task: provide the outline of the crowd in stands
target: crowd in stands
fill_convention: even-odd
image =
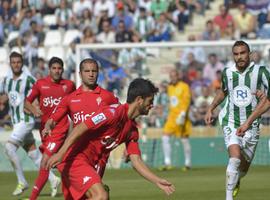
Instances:
[[[174,34],[185,32],[186,25],[192,23],[195,14],[206,18],[205,30],[200,35],[190,35],[187,41],[204,40],[208,41],[219,40],[227,40],[265,38],[270,38],[270,0],[225,0],[224,5],[220,5],[218,15],[210,19],[205,15],[205,11],[211,7],[211,0],[76,0],[2,0],[0,4],[0,46],[11,50],[18,49],[24,54],[25,63],[37,79],[47,76],[47,60],[56,53],[65,60],[65,78],[73,79],[76,65],[76,44],[139,42],[157,42],[174,40]],[[183,79],[189,83],[193,93],[193,102],[190,115],[194,125],[204,125],[203,117],[216,89],[220,88],[221,71],[226,63],[214,53],[207,55],[203,48],[197,47],[190,47],[183,50],[180,60],[176,65],[183,73]],[[117,51],[109,50],[102,50],[94,52],[87,51],[82,53],[98,60],[102,66],[99,80],[99,84],[121,96],[128,79],[145,75],[150,72],[146,63],[147,55],[144,49],[136,48],[128,48]],[[160,86],[162,92],[157,99],[157,108],[148,123],[161,126],[166,115],[166,82],[163,81]],[[260,56],[260,52],[255,52],[254,61],[263,62]],[[235,16],[229,13],[232,8],[237,11]],[[71,39],[65,40],[68,33],[72,35]],[[49,35],[55,31],[60,34],[59,39],[56,34]]]

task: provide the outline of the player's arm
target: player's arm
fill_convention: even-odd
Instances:
[[[137,172],[147,180],[151,182],[156,185],[168,195],[172,194],[175,190],[175,188],[173,184],[166,180],[161,178],[156,175],[147,167],[138,154],[131,154],[130,157],[133,167]]]
[[[60,150],[49,159],[46,165],[46,168],[49,169],[56,166],[57,165],[62,161],[63,157],[72,144],[74,144],[78,139],[79,138],[85,133],[86,133],[87,129],[88,129],[87,125],[83,122],[78,125],[72,130],[71,134],[69,134]]]
[[[218,90],[216,95],[213,101],[209,107],[205,116],[205,122],[208,126],[209,125],[213,122],[213,117],[212,119],[213,113],[214,111],[217,106],[222,102],[223,102],[223,101],[227,95],[227,92],[225,92],[222,90]]]
[[[252,124],[254,120],[255,120],[267,111],[270,107],[270,100],[262,91],[258,91],[257,90],[256,95],[260,100],[259,104],[257,105],[255,109],[244,123],[238,128],[236,133],[238,136],[242,136],[246,134],[245,133],[249,128]]]
[[[39,116],[43,115],[42,111],[36,107],[26,99],[25,98],[24,107],[26,110],[27,110],[36,117],[41,117]]]

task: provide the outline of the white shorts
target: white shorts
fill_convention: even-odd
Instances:
[[[255,152],[259,139],[259,129],[257,128],[252,128],[246,131],[245,135],[242,137],[240,137],[236,135],[236,130],[238,130],[234,128],[233,125],[229,126],[227,126],[223,127],[224,138],[226,147],[228,148],[230,145],[237,144],[240,146],[242,155],[243,155],[248,162],[251,162],[254,156]]]
[[[18,122],[20,123],[13,124],[13,130],[9,138],[9,142],[10,141],[18,145],[32,144],[34,142],[35,142],[32,131],[34,127],[34,123]]]

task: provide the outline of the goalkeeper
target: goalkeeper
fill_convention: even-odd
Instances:
[[[181,74],[174,68],[170,73],[170,83],[167,89],[167,92],[169,100],[169,113],[166,122],[164,126],[162,140],[162,144],[164,156],[164,166],[159,169],[162,170],[168,170],[172,168],[171,157],[171,152],[170,137],[174,136],[181,139],[183,147],[185,159],[185,166],[182,168],[184,172],[191,168],[191,147],[189,139],[189,136],[191,132],[191,122],[188,116],[189,109],[191,100],[191,92],[189,86],[181,80]]]

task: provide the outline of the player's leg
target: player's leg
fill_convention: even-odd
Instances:
[[[85,194],[88,199],[95,200],[107,200],[109,199],[108,194],[105,190],[103,184],[101,183],[97,183],[93,185],[92,184],[91,188],[89,188]]]
[[[249,169],[255,153],[259,138],[259,133],[256,127],[249,130],[248,130],[242,140],[243,147],[241,153],[241,163],[239,167],[239,179],[235,188],[234,189],[233,194],[234,198],[239,193],[240,187],[240,182],[242,178],[246,175]]]
[[[41,151],[44,152],[42,155],[41,161],[36,165],[39,166],[39,172],[38,176],[35,181],[35,184],[32,190],[31,197],[30,195],[30,200],[38,199],[37,198],[38,196],[49,178],[51,185],[51,196],[54,197],[56,196],[57,192],[57,190],[61,182],[60,178],[54,175],[54,174],[51,170],[47,170],[45,167],[48,160],[50,156],[44,149],[43,144],[41,147]],[[29,154],[31,153],[32,160],[34,161],[35,159],[34,153],[36,153],[35,149],[30,150],[29,148]],[[40,155],[39,151],[38,152]]]
[[[15,195],[20,195],[25,190],[28,188],[28,184],[25,178],[23,171],[22,165],[21,165],[19,157],[16,152],[19,146],[10,141],[8,141],[5,145],[5,152],[9,159],[16,174],[18,183],[15,189],[12,194]]]
[[[223,127],[224,136],[225,144],[228,150],[229,158],[229,159],[226,171],[226,200],[233,200],[233,191],[237,184],[239,176],[239,168],[241,161],[241,138],[236,135],[236,130],[232,124],[231,126],[229,126]]]
[[[239,167],[241,162],[240,157],[241,159],[241,153],[240,146],[237,144],[233,144],[228,147],[229,156],[229,161],[227,166],[226,175],[226,200],[233,200],[233,191],[237,184],[239,177]]]
[[[21,122],[13,125],[13,130],[8,141],[5,146],[5,151],[12,165],[17,176],[18,182],[17,186],[13,193],[13,195],[20,195],[25,190],[28,188],[28,184],[24,176],[23,171],[22,165],[21,165],[19,157],[16,152],[18,148],[24,141],[25,136],[28,134],[29,130],[33,128],[34,124],[27,124],[23,122]]]
[[[164,166],[161,167],[160,170],[165,170],[170,169],[172,164],[171,161],[171,148],[170,137],[174,131],[175,127],[174,123],[172,123],[172,120],[169,116],[164,126],[162,140],[162,146],[164,158]]]
[[[191,132],[191,122],[189,121],[187,121],[184,126],[184,127],[179,129],[181,136],[181,142],[183,146],[184,155],[185,159],[185,167],[182,169],[185,171],[191,168],[191,148],[189,136]]]

